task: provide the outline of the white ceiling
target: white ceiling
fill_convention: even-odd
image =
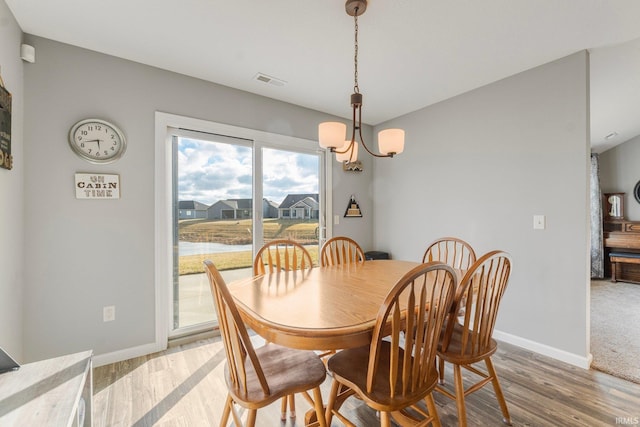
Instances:
[[[591,82],[592,144],[595,151],[601,151],[640,134],[640,59],[640,0],[370,0],[366,13],[359,18],[359,87],[364,96],[363,122],[374,125],[581,50],[589,49],[591,53]],[[344,13],[344,0],[5,0],[24,32],[184,74],[340,116],[350,118],[349,96],[353,90],[353,18]],[[265,84],[253,79],[258,72],[287,82],[284,86]],[[619,134],[607,141],[603,137],[613,132]]]

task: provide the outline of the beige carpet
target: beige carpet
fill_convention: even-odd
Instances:
[[[593,356],[592,368],[633,382],[640,383],[640,285],[621,282],[613,283],[607,280],[593,280],[591,284],[591,352]]]

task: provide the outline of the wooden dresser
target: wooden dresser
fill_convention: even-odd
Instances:
[[[614,220],[609,220],[603,222],[605,258],[605,276],[611,276],[611,264],[608,255],[612,252],[635,253],[640,254],[640,221]],[[640,264],[636,263],[624,263],[617,266],[617,280],[640,283]]]

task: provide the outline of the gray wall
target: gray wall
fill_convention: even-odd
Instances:
[[[27,35],[27,39],[36,49],[37,63],[25,65],[25,186],[26,225],[25,244],[30,268],[26,271],[25,314],[25,357],[32,360],[93,348],[95,354],[105,354],[154,342],[155,334],[154,315],[154,112],[160,111],[301,138],[316,139],[318,123],[335,117],[158,69],[37,37]],[[113,121],[123,129],[129,142],[124,158],[111,165],[91,165],[74,156],[67,143],[67,131],[77,120],[94,116]],[[334,213],[341,214],[351,194],[357,194],[367,216],[359,221],[342,221],[333,234],[351,235],[368,248],[372,243],[371,167],[364,158],[366,170],[360,174],[344,174],[334,160]],[[73,182],[75,172],[120,173],[121,200],[78,200],[74,199]],[[116,321],[102,323],[102,307],[116,305]],[[371,135],[371,129],[365,129],[365,135]]]
[[[8,91],[12,94],[12,139],[13,170],[0,169],[0,194],[2,198],[0,207],[0,346],[19,360],[23,360],[23,319],[22,315],[24,280],[24,255],[23,234],[24,230],[23,213],[24,198],[23,183],[24,176],[23,135],[23,66],[20,56],[20,48],[22,33],[4,0],[0,0],[0,74]]]
[[[0,171],[0,188],[20,205],[22,192],[20,170],[24,168],[24,252],[30,267],[25,271],[24,322],[24,357],[30,361],[92,347],[97,355],[154,342],[154,318],[154,111],[161,111],[314,140],[318,122],[330,119],[327,115],[176,74],[28,35],[25,40],[36,47],[37,63],[24,65],[24,153],[13,172]],[[499,247],[512,253],[515,267],[497,326],[504,336],[521,339],[520,343],[583,357],[587,354],[587,294],[588,58],[583,52],[457,97],[380,126],[396,125],[407,129],[407,151],[397,158],[374,161],[363,155],[364,173],[343,173],[335,162],[333,213],[341,218],[333,233],[354,237],[366,249],[388,250],[396,258],[419,260],[426,244],[441,235],[457,235],[471,242],[480,253]],[[77,158],[67,146],[66,135],[73,122],[92,115],[115,121],[124,129],[130,144],[123,159],[113,165],[93,166]],[[4,299],[22,286],[21,249],[21,208],[2,205],[0,211],[12,226],[0,245],[0,254],[13,283],[0,282],[0,320],[4,326],[18,320],[19,304],[6,304]],[[117,201],[75,200],[73,189],[74,172],[120,173],[123,197]],[[20,67],[17,42],[6,42],[5,27],[0,27],[0,58],[7,83],[7,65],[20,104]],[[365,217],[358,219],[341,217],[351,194],[355,195]],[[547,214],[547,230],[532,231],[533,214]],[[116,305],[116,322],[102,323],[102,306]],[[16,348],[20,346],[19,332],[7,339]],[[20,38],[12,19],[8,38]],[[372,138],[369,127],[364,136]],[[2,341],[8,333],[2,328]]]
[[[614,192],[625,192],[624,202],[625,218],[634,221],[640,221],[640,205],[635,199],[633,195],[633,191],[636,184],[640,179],[640,169],[637,164],[640,158],[640,137],[636,137],[628,141],[604,152],[600,154],[600,177],[601,189],[603,193]]]
[[[375,162],[374,239],[379,247],[390,251],[394,258],[419,260],[429,242],[441,236],[457,236],[470,242],[480,255],[495,248],[505,250],[512,254],[514,267],[509,287],[503,301],[497,327],[504,339],[583,364],[588,353],[588,278],[587,274],[588,232],[588,154],[589,150],[588,57],[586,52],[580,52],[407,115],[380,126],[403,127],[406,131],[406,151],[391,162]],[[537,214],[547,215],[547,230],[532,230],[533,217]]]

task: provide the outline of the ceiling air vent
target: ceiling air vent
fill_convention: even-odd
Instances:
[[[254,76],[254,80],[271,85],[280,87],[284,86],[287,82],[283,80],[272,77],[262,73],[258,73]]]

